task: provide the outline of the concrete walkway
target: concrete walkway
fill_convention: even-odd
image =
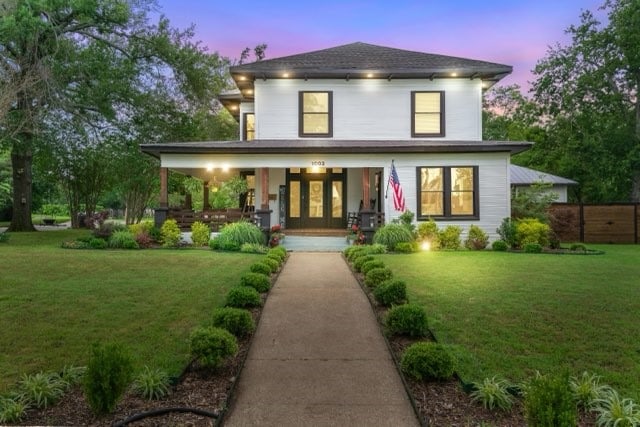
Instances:
[[[226,426],[414,426],[419,424],[366,297],[355,280],[340,254],[295,252],[291,254],[267,301],[236,391],[235,400],[225,421]]]

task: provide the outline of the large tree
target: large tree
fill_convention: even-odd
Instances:
[[[72,122],[77,129],[88,133],[92,127],[101,131],[133,117],[145,92],[162,87],[176,102],[188,105],[212,106],[211,102],[226,81],[223,61],[216,55],[207,55],[199,44],[192,42],[193,29],[182,32],[172,29],[164,17],[155,26],[149,23],[148,14],[153,4],[151,0],[18,0],[5,11],[0,24],[0,82],[5,108],[0,110],[1,143],[10,149],[13,173],[13,216],[10,230],[15,231],[31,230],[32,168],[34,152],[43,144],[47,132],[58,119]],[[61,144],[65,141],[47,141]]]

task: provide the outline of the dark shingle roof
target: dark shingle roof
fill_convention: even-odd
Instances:
[[[349,44],[326,49],[239,65],[230,68],[231,74],[242,73],[258,76],[264,75],[271,78],[273,73],[292,72],[298,74],[312,74],[316,73],[337,74],[343,74],[351,72],[380,72],[386,75],[393,74],[394,78],[403,77],[425,76],[430,74],[449,73],[455,72],[465,74],[477,73],[479,78],[511,73],[512,66],[483,61],[411,51],[358,42]]]
[[[510,177],[512,185],[530,185],[534,183],[549,183],[555,185],[577,185],[578,183],[572,180],[547,173],[512,164],[510,167]]]

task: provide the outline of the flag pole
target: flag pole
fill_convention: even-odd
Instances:
[[[389,186],[391,177],[391,172],[394,165],[394,159],[392,159],[391,168],[390,168],[388,177],[387,181],[387,185],[385,193],[385,199],[387,199],[388,195]]]

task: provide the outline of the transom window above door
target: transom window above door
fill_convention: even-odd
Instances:
[[[328,91],[301,91],[299,94],[299,137],[332,137],[332,92]]]

